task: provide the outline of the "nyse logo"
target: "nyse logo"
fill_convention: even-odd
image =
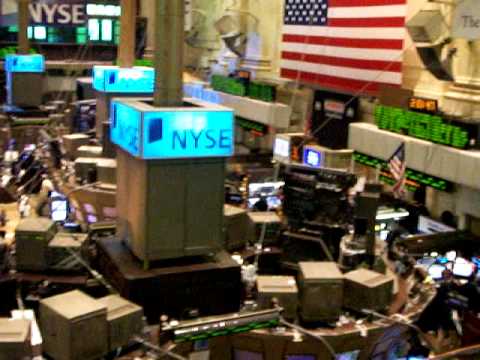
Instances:
[[[35,24],[64,24],[79,25],[85,23],[86,17],[85,10],[86,12],[85,4],[78,3],[76,4],[46,3],[34,3],[29,5],[29,7],[31,22]]]
[[[173,150],[180,149],[184,150],[189,148],[198,149],[230,149],[232,144],[232,131],[227,129],[208,129],[206,130],[191,130],[173,131],[172,148]]]
[[[174,151],[191,150],[231,149],[232,144],[232,130],[228,129],[198,128],[184,128],[178,129],[172,128],[167,131],[170,134],[165,134],[165,130],[164,127],[165,123],[162,118],[153,118],[149,120],[148,131],[148,143],[151,144],[163,140],[166,135],[170,143],[164,144]]]

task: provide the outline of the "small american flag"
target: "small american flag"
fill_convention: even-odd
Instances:
[[[406,167],[405,154],[405,145],[403,142],[395,151],[391,157],[388,162],[389,169],[393,177],[396,182],[393,187],[393,192],[395,196],[399,198],[405,196]]]
[[[282,34],[281,73],[282,77],[316,85],[325,88],[351,93],[362,93],[375,95],[381,85],[394,86],[401,86],[402,58],[403,43],[405,31],[406,0],[285,0],[284,23]]]

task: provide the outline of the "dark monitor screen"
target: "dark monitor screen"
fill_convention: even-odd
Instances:
[[[263,354],[256,352],[235,349],[234,352],[234,360],[263,360]]]
[[[313,355],[287,355],[286,358],[286,360],[316,360],[316,357]]]

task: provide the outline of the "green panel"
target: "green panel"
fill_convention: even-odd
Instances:
[[[428,186],[441,191],[450,191],[454,187],[452,183],[446,180],[425,174],[411,169],[406,169],[406,177],[408,181],[406,185],[407,190],[411,191],[415,191],[418,187],[420,185]],[[379,179],[392,186],[395,182],[388,169],[388,163],[385,161],[368,155],[357,152],[354,152],[354,161],[366,166],[375,168],[379,168],[383,171]]]
[[[463,149],[469,146],[470,137],[468,131],[459,126],[447,123],[442,117],[433,115],[404,110],[403,109],[380,105],[375,108],[375,118],[377,126],[381,129],[387,130],[440,144]]]

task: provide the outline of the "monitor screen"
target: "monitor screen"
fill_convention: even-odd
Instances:
[[[101,21],[101,35],[102,41],[111,41],[113,38],[113,24],[112,20],[108,19],[106,19]]]
[[[93,41],[97,41],[100,40],[100,27],[99,20],[97,19],[89,19],[88,22],[88,29],[89,39]]]
[[[263,360],[263,355],[260,353],[249,351],[243,350],[239,350],[235,349],[234,352],[234,360]]]
[[[357,360],[361,351],[357,350],[355,351],[343,353],[336,355],[336,360]]]
[[[469,277],[474,273],[475,269],[475,265],[465,259],[461,258],[457,258],[453,266],[453,273],[455,276],[464,277]]]
[[[446,268],[444,265],[436,264],[432,264],[428,270],[429,275],[435,280],[442,279],[443,275],[443,271],[447,269]]]
[[[286,358],[286,360],[316,360],[316,356],[312,355],[287,355]]]
[[[311,149],[306,148],[308,149],[305,149],[303,159],[305,164],[316,168],[319,168],[323,166],[323,157],[321,152]]]
[[[51,219],[56,222],[63,222],[67,220],[68,216],[68,202],[67,198],[58,192],[52,191],[50,195],[51,202],[50,203]]]
[[[265,182],[263,183],[250,183],[248,187],[248,193],[250,198],[255,198],[263,196],[267,197],[277,195],[281,187],[282,187],[286,184],[283,182]]]
[[[282,204],[281,199],[277,196],[268,196],[270,197],[266,197],[267,204],[269,210],[273,210],[278,209],[281,205]],[[249,198],[248,201],[248,207],[252,209],[255,205],[260,199],[261,198],[257,197],[255,198]]]
[[[290,144],[289,140],[278,138],[275,139],[274,148],[274,152],[273,150],[274,155],[286,158],[290,158]]]

